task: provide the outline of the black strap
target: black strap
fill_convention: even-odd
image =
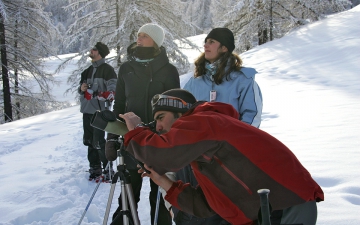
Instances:
[[[116,121],[116,117],[115,113],[107,109],[106,109],[100,112],[100,114],[102,119],[108,122],[112,122]]]

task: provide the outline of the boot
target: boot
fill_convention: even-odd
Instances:
[[[90,167],[89,171],[90,175],[89,174],[89,179],[94,179],[102,175],[102,170],[100,166],[93,166],[95,167]]]

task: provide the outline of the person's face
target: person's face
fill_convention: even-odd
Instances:
[[[209,61],[211,63],[215,62],[219,57],[221,53],[227,52],[228,50],[225,46],[221,46],[221,43],[211,38],[208,38],[205,43],[204,46],[205,59]]]
[[[89,56],[92,60],[96,60],[100,58],[101,57],[97,49],[95,48],[97,47],[93,47],[90,51]]]
[[[156,122],[156,131],[160,133],[160,134],[169,132],[173,124],[178,118],[175,118],[173,112],[165,111],[159,111],[154,114],[154,119]]]
[[[137,46],[146,47],[153,47],[155,42],[153,40],[150,36],[145,33],[142,33],[142,32],[138,34],[137,41]]]

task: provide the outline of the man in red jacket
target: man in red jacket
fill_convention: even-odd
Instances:
[[[260,206],[257,190],[265,188],[270,189],[269,199],[272,209],[272,224],[292,224],[315,225],[317,216],[317,209],[316,202],[324,201],[324,194],[321,188],[312,178],[310,174],[287,147],[274,137],[263,131],[238,120],[239,116],[237,112],[231,105],[217,102],[197,102],[191,93],[181,89],[172,89],[160,95],[155,95],[152,100],[153,114],[156,124],[156,130],[160,133],[154,133],[147,127],[142,125],[140,118],[131,112],[118,115],[125,120],[129,131],[125,136],[125,148],[140,161],[145,163],[146,168],[150,170],[151,174],[143,173],[143,176],[148,176],[167,192],[165,199],[181,210],[199,217],[208,217],[216,213],[232,224],[256,224],[258,213]],[[171,181],[164,173],[170,171],[176,171],[189,164],[200,186],[194,189],[189,184],[185,184],[180,181]]]

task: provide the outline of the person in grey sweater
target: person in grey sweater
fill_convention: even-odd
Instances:
[[[89,173],[89,180],[95,179],[104,173],[106,179],[110,179],[109,170],[112,170],[111,166],[106,170],[102,171],[107,165],[108,161],[105,156],[105,132],[96,128],[92,127],[90,123],[93,115],[97,110],[104,110],[106,101],[110,101],[114,100],[117,78],[116,74],[113,67],[105,62],[105,58],[110,52],[107,46],[103,43],[99,42],[90,50],[89,56],[92,60],[92,65],[82,72],[78,90],[80,97],[80,104],[81,102],[80,112],[83,113],[83,128],[84,132],[83,139],[83,144],[88,147]]]

